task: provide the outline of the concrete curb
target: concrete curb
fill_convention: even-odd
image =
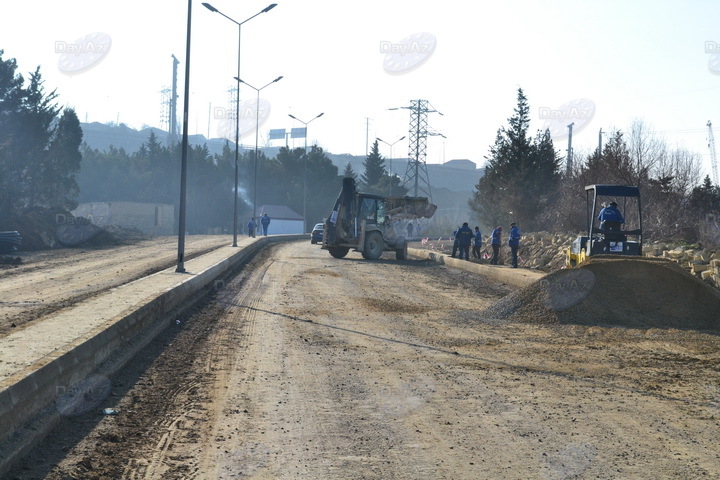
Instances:
[[[462,260],[443,254],[429,250],[412,248],[408,248],[408,254],[414,258],[431,260],[437,263],[446,265],[481,275],[489,278],[495,281],[521,287],[529,285],[543,278],[546,274],[543,272],[521,268],[513,269],[507,266],[493,266]]]
[[[40,441],[52,428],[60,417],[55,404],[61,395],[76,388],[94,388],[81,385],[92,375],[102,370],[102,375],[109,375],[120,368],[168,325],[165,316],[182,305],[186,300],[201,293],[216,280],[228,274],[236,267],[267,245],[277,242],[306,240],[308,235],[277,235],[257,238],[216,262],[193,274],[178,274],[173,267],[132,282],[112,290],[101,298],[119,294],[122,289],[132,288],[141,289],[147,284],[147,296],[137,303],[123,307],[123,312],[111,318],[72,342],[39,359],[29,366],[0,382],[0,476]],[[193,265],[202,265],[202,258],[228,247],[221,247],[217,250],[186,262],[186,270],[192,271]],[[153,286],[168,285],[160,291],[153,291]]]

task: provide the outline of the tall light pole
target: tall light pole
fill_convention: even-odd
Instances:
[[[188,0],[187,32],[186,39],[186,47],[184,97],[183,126],[181,163],[180,197],[179,210],[178,250],[176,272],[181,273],[185,273],[184,260],[185,234],[186,222],[186,195],[187,173],[188,149],[188,120],[189,98],[190,61],[191,29],[192,0]]]
[[[260,91],[272,84],[281,80],[284,76],[279,76],[262,87],[257,88],[244,81],[238,77],[234,77],[239,83],[243,83],[257,92],[256,114],[255,119],[256,126],[255,145],[254,173],[253,202],[253,219],[256,218],[257,191],[258,161],[258,146],[259,124],[259,113]]]
[[[303,233],[306,233],[307,229],[306,215],[307,193],[307,155],[308,157],[307,148],[307,127],[309,123],[320,117],[324,115],[324,111],[310,120],[305,122],[290,114],[289,113],[289,117],[302,123],[305,125],[305,144],[304,148],[305,152],[304,157],[304,174],[303,207]]]
[[[390,148],[390,158],[389,156],[390,163],[389,168],[390,172],[389,191],[389,196],[392,196],[392,183],[393,177],[392,168],[393,148],[394,144],[395,144],[402,140],[406,138],[406,136],[402,136],[394,142],[390,143],[387,142],[378,137],[375,139],[389,146]]]
[[[238,215],[237,216],[238,200],[238,174],[239,152],[239,84],[238,81],[236,104],[235,121],[235,141],[236,145],[235,152],[234,187],[233,225],[233,247],[237,247]],[[240,75],[241,29],[243,24],[263,13],[268,12],[278,4],[271,4],[263,10],[241,22],[235,20],[221,12],[208,3],[201,4],[212,12],[218,13],[238,26],[238,46],[237,69],[237,79]]]

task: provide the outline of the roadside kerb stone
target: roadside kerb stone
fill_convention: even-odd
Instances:
[[[480,264],[451,257],[451,256],[428,250],[412,248],[408,248],[408,254],[414,258],[427,259],[456,268],[482,275],[500,283],[504,283],[519,287],[523,287],[531,284],[543,278],[547,274],[544,272],[522,268],[513,269],[508,266],[499,265],[495,266]]]

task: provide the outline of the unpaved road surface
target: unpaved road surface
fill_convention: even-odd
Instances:
[[[269,246],[226,284],[177,318],[169,319],[171,326],[112,381],[111,393],[95,409],[82,416],[64,418],[56,431],[8,478],[89,479],[659,479],[720,478],[720,343],[716,335],[691,331],[519,323],[484,318],[480,312],[509,292],[508,288],[491,284],[482,278],[425,261],[395,261],[390,255],[372,263],[352,252],[340,261],[306,241]],[[113,408],[116,415],[101,415],[101,408]]]
[[[87,248],[71,248],[34,252],[21,253],[22,262],[19,266],[0,265],[0,336],[6,335],[46,316],[115,287],[175,265],[177,261],[177,237],[155,237],[129,245]],[[185,238],[185,261],[223,245],[231,244],[231,236],[216,236],[192,235]]]

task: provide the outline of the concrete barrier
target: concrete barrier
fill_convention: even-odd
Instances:
[[[97,385],[84,383],[94,375],[109,375],[119,369],[168,325],[167,315],[182,306],[187,300],[204,293],[213,282],[229,273],[265,246],[274,242],[307,240],[307,235],[277,235],[241,240],[239,248],[223,247],[184,263],[188,274],[176,273],[173,267],[113,289],[106,294],[62,311],[52,318],[19,332],[16,338],[5,338],[1,348],[18,348],[20,352],[28,350],[29,364],[14,372],[1,372],[7,376],[0,383],[0,476],[39,442],[56,424],[61,415],[57,403],[60,396],[76,389],[94,389]],[[59,348],[52,344],[52,338],[23,346],[23,342],[43,339],[43,324],[52,329],[51,321],[79,329],[85,328],[74,341]],[[26,335],[31,327],[36,329],[35,335]]]
[[[414,258],[427,259],[443,264],[487,277],[494,281],[521,287],[529,285],[541,279],[546,275],[544,272],[522,268],[513,269],[508,266],[497,265],[497,266],[476,263],[451,257],[451,256],[430,250],[408,248],[408,254]]]

